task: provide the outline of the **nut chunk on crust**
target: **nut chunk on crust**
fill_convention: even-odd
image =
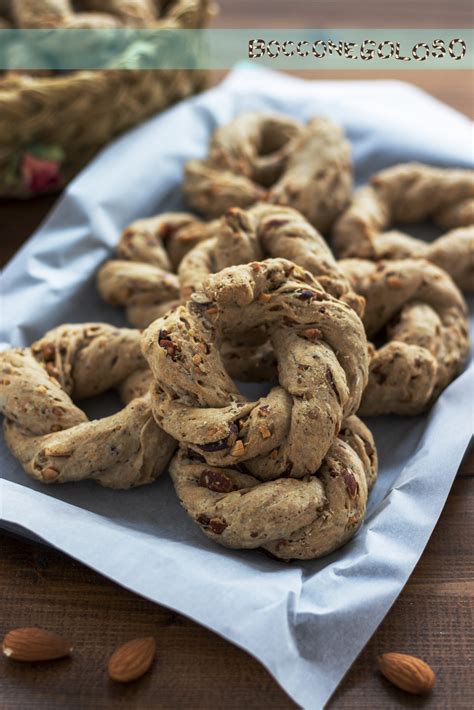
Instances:
[[[313,559],[332,552],[350,539],[360,527],[364,517],[368,493],[377,476],[377,457],[371,433],[357,417],[353,416],[345,420],[339,436],[334,440],[317,472],[302,479],[284,478],[264,482],[253,476],[232,468],[211,467],[183,447],[172,461],[171,474],[176,491],[185,510],[207,536],[216,542],[230,548],[262,548],[282,559]]]

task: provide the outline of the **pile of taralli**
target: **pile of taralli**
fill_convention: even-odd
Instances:
[[[282,560],[317,558],[338,548],[353,536],[364,519],[368,496],[377,475],[377,455],[372,434],[358,416],[424,413],[462,369],[469,350],[467,308],[460,290],[473,287],[474,219],[474,176],[471,171],[414,164],[395,165],[374,175],[369,184],[353,192],[350,147],[340,128],[327,118],[314,118],[306,126],[284,116],[246,113],[214,132],[206,159],[187,163],[182,192],[202,218],[186,213],[163,214],[128,225],[119,241],[116,257],[104,263],[97,276],[98,290],[107,303],[124,307],[130,329],[97,323],[60,325],[27,348],[0,353],[0,403],[8,446],[28,474],[45,484],[92,479],[117,490],[150,483],[168,469],[183,509],[210,539],[229,548],[259,548]],[[79,403],[114,387],[125,403],[121,412],[90,422]],[[445,233],[431,244],[394,230],[396,226],[431,221]],[[267,395],[249,400],[235,382],[268,382]]]

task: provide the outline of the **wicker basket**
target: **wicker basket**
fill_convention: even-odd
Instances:
[[[26,197],[59,190],[85,165],[100,148],[118,134],[172,103],[203,88],[206,83],[206,72],[198,70],[108,71],[101,70],[57,74],[48,76],[20,74],[10,74],[0,77],[0,197]],[[211,14],[211,0],[173,0],[159,3],[159,0],[147,0],[155,6],[164,5],[159,18],[152,26],[176,29],[204,27]],[[11,26],[12,16],[11,12],[5,17],[0,17],[0,26]],[[0,15],[10,3],[16,0],[0,0]]]

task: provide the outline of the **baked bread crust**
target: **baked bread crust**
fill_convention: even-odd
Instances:
[[[374,175],[370,184],[356,191],[348,208],[339,218],[334,226],[333,234],[336,253],[342,258],[357,257],[376,260],[385,259],[417,258],[426,259],[447,271],[461,289],[471,292],[474,288],[474,172],[469,170],[438,168],[418,163],[409,163],[393,166]],[[389,228],[394,224],[423,222],[430,219],[438,227],[449,231],[430,243]]]
[[[5,416],[4,429],[7,445],[29,475],[44,483],[59,483],[93,478],[106,487],[126,488],[151,482],[166,469],[175,447],[173,439],[156,425],[152,416],[149,391],[150,375],[140,351],[140,331],[93,323],[78,325],[64,325],[50,331],[30,348],[6,350],[0,354],[0,410]],[[90,422],[85,414],[73,401],[97,395],[111,388],[118,389],[126,406],[116,414]]]
[[[281,258],[226,268],[210,277],[201,292],[194,293],[188,301],[152,324],[143,334],[142,349],[155,379],[151,391],[153,412],[158,424],[172,436],[205,459],[211,465],[222,466],[244,461],[249,472],[262,480],[282,475],[300,478],[317,470],[341,427],[342,420],[357,411],[368,374],[368,352],[366,338],[361,320],[350,306],[329,294],[310,273]],[[273,387],[268,395],[251,402],[240,393],[227,371],[220,353],[220,339],[251,333],[262,327],[273,347],[278,365],[279,386]]]
[[[261,202],[246,210],[231,207],[221,219],[208,224],[209,238],[201,241],[183,257],[178,269],[182,297],[186,299],[194,292],[199,290],[210,275],[228,267],[268,258],[284,258],[310,272],[329,293],[347,302],[360,315],[363,310],[363,300],[352,291],[349,283],[339,268],[329,247],[319,232],[296,209]]]
[[[414,259],[375,262],[359,259],[340,260],[339,265],[357,292],[366,299],[366,307],[363,320],[369,340],[386,332],[386,343],[372,352],[368,384],[363,396],[359,414],[364,415],[394,414],[409,415],[419,414],[431,406],[442,391],[461,371],[469,351],[467,307],[462,294],[447,273],[430,262]]]
[[[332,443],[318,471],[301,479],[281,478],[264,482],[235,468],[220,468],[209,466],[191,451],[182,446],[170,465],[171,476],[179,499],[188,514],[213,541],[230,548],[262,548],[282,560],[318,558],[333,551],[345,543],[356,533],[364,518],[368,493],[377,476],[377,456],[372,435],[365,425],[354,415],[344,421],[342,430]]]
[[[209,236],[207,225],[193,215],[186,213],[164,213],[154,217],[138,220],[128,226],[122,233],[117,248],[118,259],[109,260],[100,268],[97,277],[98,290],[104,300],[111,305],[125,306],[127,319],[134,326],[140,328],[145,327],[180,302],[180,286],[175,271],[183,256],[199,242]]]
[[[327,118],[315,117],[304,126],[289,117],[255,112],[240,114],[229,123],[217,129],[212,137],[207,159],[187,162],[183,190],[190,204],[202,214],[211,218],[220,216],[233,207],[245,208],[264,199],[271,203],[294,207],[324,234],[330,229],[335,219],[349,203],[352,186],[352,172],[350,148],[340,127]]]

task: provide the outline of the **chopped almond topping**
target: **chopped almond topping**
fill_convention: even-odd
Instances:
[[[57,470],[51,467],[48,467],[42,471],[42,479],[46,481],[52,481],[56,479],[58,477],[59,473]]]
[[[55,355],[55,348],[53,344],[49,343],[43,346],[42,351],[43,356],[45,360],[53,360]]]
[[[51,363],[47,363],[46,365],[46,369],[49,375],[53,377],[57,377],[59,376],[59,372],[57,368]]]
[[[387,280],[387,283],[389,286],[398,288],[402,286],[402,282],[400,278],[397,276],[388,276],[386,280]]]
[[[263,439],[267,439],[271,437],[271,432],[267,425],[260,425],[259,428],[260,433]]]
[[[238,457],[243,455],[245,451],[245,447],[243,442],[241,441],[243,440],[238,439],[235,443],[230,452],[232,456]]]
[[[322,338],[322,332],[320,329],[316,328],[308,328],[303,331],[303,335],[308,339],[312,341],[314,341],[318,340]]]

